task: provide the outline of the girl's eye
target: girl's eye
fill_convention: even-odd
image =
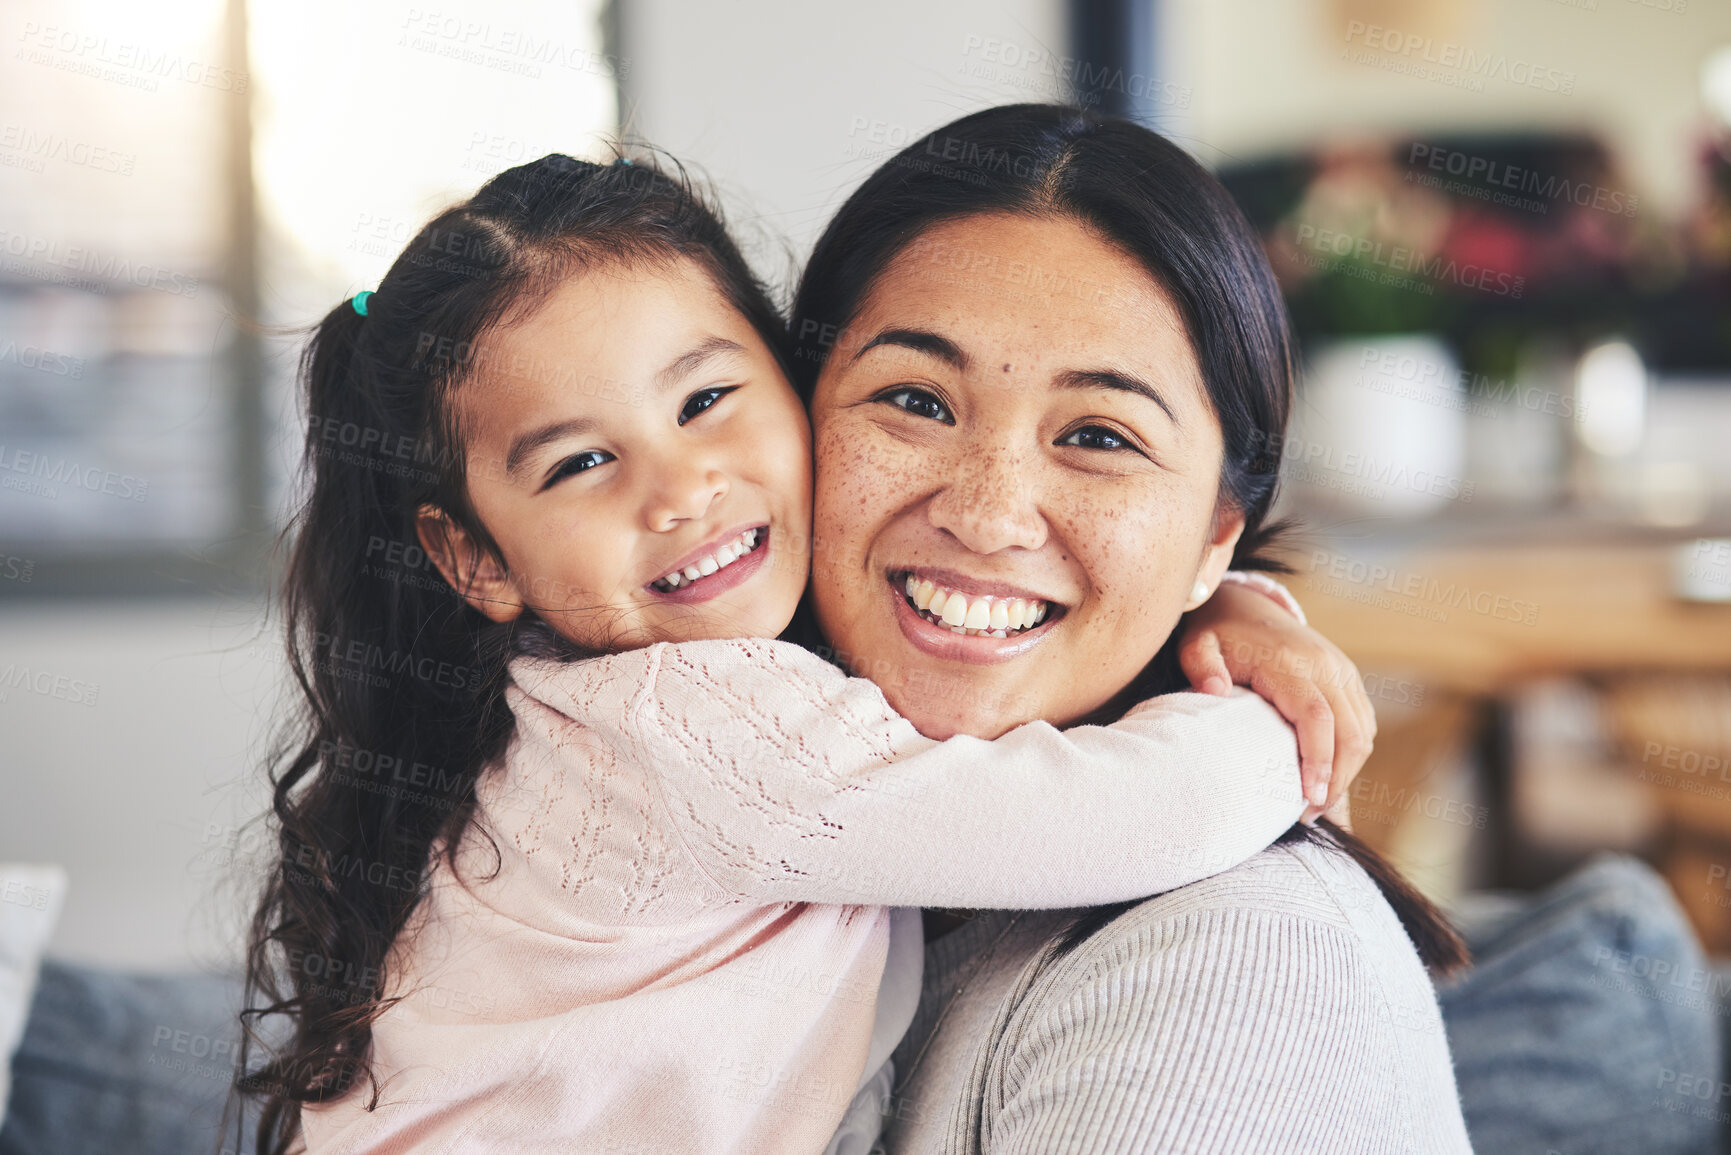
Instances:
[[[1058,444],[1098,450],[1136,449],[1125,436],[1109,428],[1097,425],[1089,425],[1078,428],[1059,440]]]
[[[879,400],[902,409],[914,415],[953,425],[955,420],[943,403],[929,391],[914,387],[902,387],[881,395]]]
[[[701,390],[687,398],[679,414],[678,423],[681,426],[714,405],[720,398],[734,391],[736,387],[714,387]]]
[[[591,450],[576,454],[561,462],[554,470],[542,488],[544,489],[567,477],[589,470],[614,459],[611,455],[601,451]]]

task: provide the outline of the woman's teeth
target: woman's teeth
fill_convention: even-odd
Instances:
[[[1017,631],[1029,629],[1041,622],[1047,615],[1048,605],[1045,601],[1016,598],[995,598],[989,595],[972,597],[937,585],[928,579],[920,579],[910,574],[905,579],[906,597],[925,619],[959,634],[1004,638]]]
[[[675,570],[651,583],[653,587],[666,591],[675,589],[717,572],[754,550],[758,545],[759,530],[754,528],[745,531],[737,538],[717,549],[715,553],[704,557],[680,570]]]

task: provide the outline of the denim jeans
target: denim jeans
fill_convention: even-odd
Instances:
[[[1469,971],[1438,986],[1466,1122],[1477,1155],[1667,1155],[1719,1151],[1720,1115],[1731,1110],[1731,1087],[1721,1100],[1721,991],[1664,880],[1636,859],[1605,855],[1538,895],[1473,903],[1457,918],[1477,962]]]

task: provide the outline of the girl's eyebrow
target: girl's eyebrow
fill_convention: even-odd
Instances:
[[[733,340],[719,336],[710,336],[688,351],[677,357],[655,375],[654,381],[658,389],[665,390],[693,372],[709,359],[724,354],[745,352],[745,347]]]
[[[512,442],[505,458],[505,471],[508,476],[516,474],[534,453],[549,444],[568,436],[576,436],[590,431],[596,427],[596,422],[588,418],[575,418],[552,423],[518,435]]]

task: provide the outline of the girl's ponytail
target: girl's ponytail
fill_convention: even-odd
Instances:
[[[284,595],[290,667],[302,699],[293,734],[270,777],[278,852],[253,924],[247,966],[249,989],[240,1091],[262,1098],[259,1151],[284,1151],[298,1129],[299,1104],[340,1096],[365,1075],[370,1023],[381,1009],[387,951],[418,899],[431,845],[466,823],[479,770],[501,747],[508,719],[502,701],[506,631],[476,614],[446,585],[416,547],[412,512],[452,463],[429,426],[390,401],[369,329],[383,318],[359,316],[347,301],[324,317],[302,362],[308,414],[304,467],[312,477],[311,493],[295,522]],[[262,1066],[249,1067],[259,1019],[288,1016],[293,1034]]]
[[[299,1136],[301,1105],[333,1100],[370,1081],[371,1024],[388,1005],[388,954],[420,900],[436,846],[451,866],[472,813],[477,779],[503,751],[513,724],[504,699],[509,657],[523,651],[570,654],[537,618],[495,624],[457,595],[422,551],[415,528],[422,507],[433,506],[488,549],[492,542],[468,505],[462,444],[451,401],[455,389],[490,372],[483,344],[492,328],[527,311],[537,297],[583,268],[684,258],[696,261],[777,351],[786,345],[780,317],[713,212],[685,180],[647,164],[599,166],[556,154],[506,172],[420,230],[360,310],[348,300],[323,318],[300,362],[308,428],[302,465],[310,485],[286,536],[291,542],[283,595],[290,666],[301,702],[270,771],[277,851],[249,935],[239,1092],[259,1104],[257,1139],[261,1155],[286,1153]]]

